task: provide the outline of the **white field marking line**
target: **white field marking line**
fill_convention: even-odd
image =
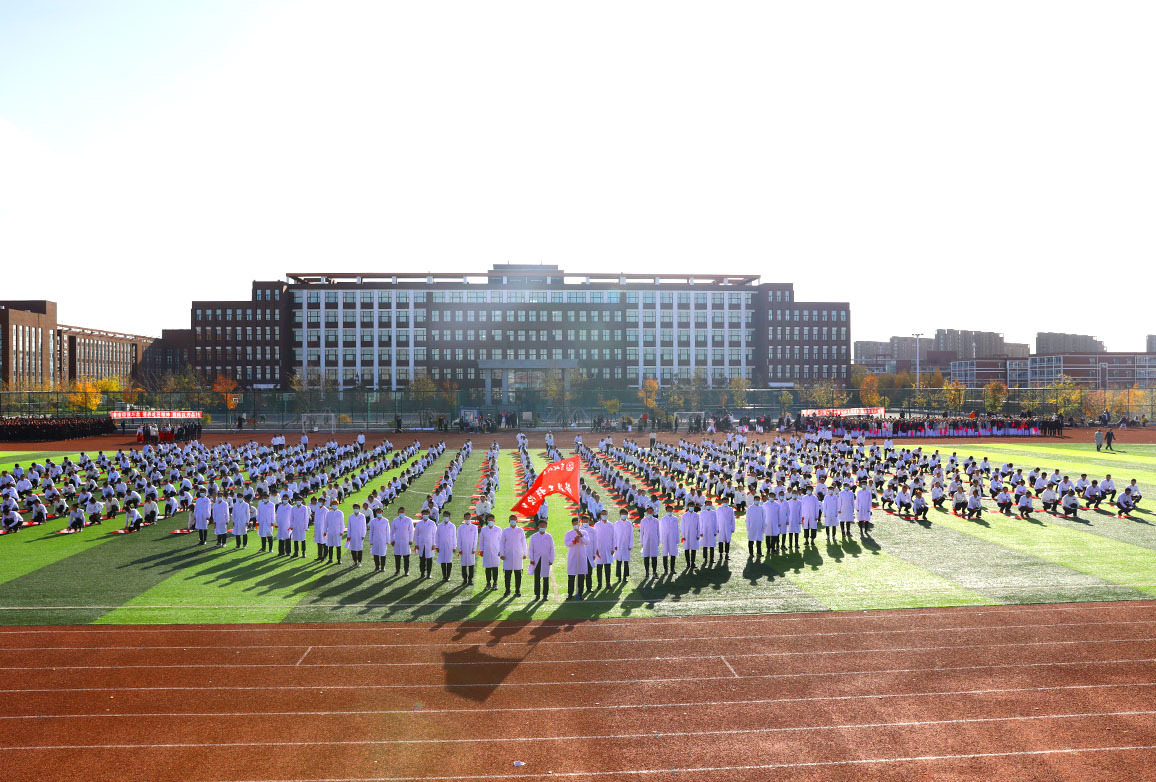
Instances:
[[[193,604],[67,605],[1,606],[0,611],[60,610],[122,610],[126,611],[167,610],[256,609],[275,610],[284,609],[288,603],[207,605]],[[362,603],[354,602],[319,602],[303,604],[292,604],[292,608],[305,609],[346,608],[434,608],[457,607],[479,609],[488,609],[498,606],[495,602],[481,602],[473,597],[454,600],[435,600],[420,602]],[[818,597],[828,594],[873,594],[882,589],[892,592],[920,594],[956,593],[960,587],[918,587],[900,582],[874,582],[848,585],[841,588],[815,588],[812,593]],[[689,603],[682,594],[663,594],[650,597],[624,596],[610,600],[589,598],[582,602],[588,605],[650,604],[666,606],[733,604],[734,600],[729,598],[696,597]],[[989,592],[1045,589],[1049,591],[1070,590],[1085,592],[1129,588],[1156,587],[1156,582],[1107,582],[1103,583],[1019,585],[984,584],[981,589]],[[743,598],[745,602],[779,603],[791,599],[791,595],[750,595]],[[881,611],[887,608],[872,608],[867,610]],[[814,613],[827,613],[826,609]],[[517,606],[507,609],[517,611]]]
[[[1156,710],[1072,713],[916,721],[756,728],[697,731],[671,731],[593,735],[586,736],[594,740],[609,740],[658,739],[717,736],[753,735],[798,731],[847,730],[885,728],[914,728],[932,726],[1066,719],[1080,719],[1125,716],[1155,716]],[[581,735],[564,736],[478,737],[443,739],[394,739],[214,742],[213,746],[230,747],[306,746],[322,745],[331,746],[380,746],[422,744],[519,743],[565,741],[581,739]],[[205,742],[180,743],[0,746],[0,751],[122,749],[167,749],[204,748]]]
[[[884,619],[896,621],[933,616],[953,616],[963,613],[971,616],[1034,613],[1046,613],[1126,610],[1156,610],[1156,600],[1110,600],[1073,603],[1035,604],[978,607],[966,606],[938,609],[919,608],[907,609],[866,609],[855,611],[820,610],[776,613],[751,613],[727,615],[724,619],[707,616],[690,616],[671,619],[639,617],[624,620],[579,618],[567,620],[535,620],[535,627],[571,627],[597,623],[600,627],[751,623],[768,621],[783,623],[792,622],[807,623],[846,620]],[[98,626],[92,625],[10,629],[0,629],[0,635],[53,634],[77,633],[86,634],[115,633],[175,633],[180,632],[215,633],[294,632],[430,632],[439,628],[431,625],[492,631],[491,621],[474,619],[446,623],[426,621],[392,622],[387,626],[371,623],[287,623],[276,625],[215,626],[174,624],[162,628],[118,625]],[[44,609],[46,606],[18,607],[22,610]],[[75,610],[95,606],[74,606]],[[110,609],[125,607],[121,605],[105,607]],[[994,626],[976,625],[980,629]]]
[[[580,663],[661,662],[722,659],[729,669],[734,670],[725,657],[715,654],[705,654],[637,657],[611,657],[541,660],[496,659],[487,661],[353,662],[318,663],[301,666],[301,661],[294,663],[195,663],[149,664],[120,663],[107,665],[76,665],[0,666],[0,671],[32,670],[42,672],[85,670],[152,669],[203,669],[307,667],[320,668],[403,667],[435,667],[440,668],[485,665],[568,665]],[[727,653],[730,657],[759,658],[828,655],[853,655],[875,653],[940,651],[945,650],[1096,644],[1135,643],[1155,642],[1156,638],[1122,638],[1110,639],[1018,642],[986,644],[959,644],[919,647],[889,647],[870,649],[826,650],[812,650],[748,653]],[[302,661],[313,647],[309,647],[302,656]]]
[[[693,706],[749,706],[781,703],[834,702],[845,701],[1044,692],[1121,688],[1156,687],[1156,682],[1126,682],[1121,683],[1012,688],[1001,688],[892,693],[719,701],[704,701],[657,703],[637,703],[573,706],[493,707],[471,708],[424,708],[416,712],[413,708],[376,710],[308,711],[205,712],[118,713],[68,714],[0,715],[0,720],[43,719],[135,718],[178,718],[201,717],[220,718],[268,716],[319,716],[440,715],[477,713],[507,713],[570,711],[599,711],[615,709],[637,709],[682,708]]]
[[[985,626],[970,626],[817,632],[760,634],[753,635],[648,637],[577,640],[499,640],[495,642],[468,641],[421,643],[385,643],[311,644],[316,648],[409,648],[476,647],[562,645],[578,645],[706,641],[763,640],[795,638],[817,638],[847,636],[989,631],[1068,627],[1092,627],[1124,625],[1156,624],[1156,620],[1110,620],[1101,622],[1075,622]],[[227,650],[244,649],[301,648],[310,644],[293,644],[188,645],[184,644],[140,646],[69,646],[34,647],[0,647],[13,651],[97,651],[131,649],[154,650],[168,649],[191,650]]]
[[[741,678],[737,673],[731,664],[727,661],[725,657],[722,657],[721,659],[734,676],[736,678]]]
[[[311,645],[303,652],[301,656],[298,660],[295,665],[300,666],[303,661],[308,654],[312,651],[313,647]]]
[[[483,682],[448,685],[444,683],[416,684],[329,684],[307,685],[225,685],[207,686],[173,685],[161,687],[139,687],[117,686],[101,687],[0,689],[0,693],[26,693],[130,691],[149,692],[166,691],[335,690],[367,690],[382,689],[391,690],[444,688],[451,686],[458,689],[479,687],[496,688],[502,687],[559,686],[612,684],[647,685],[682,682],[719,681],[733,681],[732,676],[698,676],[645,679],[603,680],[561,680],[538,682]],[[946,667],[863,670],[832,672],[807,672],[784,674],[753,674],[746,677],[752,679],[784,679],[839,676],[875,676],[887,674],[901,674],[935,672],[948,672],[1021,668],[1123,664],[1156,662],[1156,658],[1127,658],[1123,659],[1080,661],[1058,661]]]
[[[578,778],[585,777],[673,775],[687,773],[700,773],[840,766],[944,761],[989,758],[1039,756],[1096,752],[1119,752],[1156,749],[1156,745],[1128,745],[1107,747],[1083,747],[979,753],[878,758],[749,765],[596,771],[568,772],[550,772],[550,778]],[[490,774],[479,775],[384,777],[342,777],[245,780],[234,780],[233,782],[444,782],[450,780],[526,779],[528,774]]]

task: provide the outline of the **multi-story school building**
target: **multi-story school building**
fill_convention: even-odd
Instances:
[[[402,389],[421,376],[467,388],[497,390],[538,386],[546,372],[579,373],[609,387],[636,387],[649,377],[664,385],[701,376],[710,387],[726,384],[733,377],[746,377],[753,387],[791,386],[825,380],[845,383],[850,362],[850,319],[848,302],[798,302],[791,283],[762,283],[758,275],[689,275],[570,273],[553,266],[503,264],[481,273],[291,273],[284,282],[255,281],[247,301],[194,301],[191,306],[191,365],[206,378],[225,375],[248,387],[286,388],[295,382],[307,387]]]

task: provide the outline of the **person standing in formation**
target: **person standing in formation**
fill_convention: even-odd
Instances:
[[[613,556],[615,563],[615,576],[618,581],[629,581],[629,569],[634,543],[634,527],[626,510],[622,508],[619,519],[614,526],[614,543]]]
[[[430,518],[428,510],[422,510],[420,519],[414,527],[414,548],[419,560],[419,580],[431,577],[435,543],[436,523]]]
[[[862,538],[868,535],[871,516],[872,494],[870,489],[866,485],[862,485],[856,494],[856,510],[859,529]]]
[[[584,534],[580,526],[580,518],[576,516],[571,519],[572,529],[565,534],[564,543],[567,549],[567,563],[568,599],[575,599],[575,586],[577,582],[577,599],[582,600],[585,590],[585,580],[588,569],[588,561],[584,545]]]
[[[718,543],[720,559],[729,562],[729,555],[732,538],[736,528],[735,508],[723,497],[716,511],[716,516],[718,520],[718,529],[719,539]]]
[[[537,532],[529,538],[529,565],[534,578],[535,601],[540,600],[548,600],[550,575],[551,567],[554,561],[555,553],[554,539],[546,530],[546,522],[538,521]]]
[[[699,514],[699,518],[701,542],[701,549],[703,556],[703,567],[714,567],[715,547],[718,541],[718,522],[717,515],[710,500],[706,500],[704,509]]]
[[[272,552],[273,534],[273,527],[275,519],[276,507],[262,492],[261,498],[257,506],[257,514],[258,533],[261,543],[261,552]]]
[[[611,579],[610,577],[614,546],[614,532],[613,527],[608,521],[607,512],[601,511],[599,520],[594,526],[595,557],[597,565],[597,589],[602,590],[604,575],[606,588],[610,588]]]
[[[503,566],[504,576],[505,596],[510,594],[511,578],[512,574],[515,582],[515,597],[519,597],[522,573],[522,568],[527,557],[526,534],[518,527],[516,515],[510,514],[508,521],[508,527],[502,530],[500,540],[500,557]]]
[[[681,519],[682,537],[680,541],[683,547],[686,564],[686,570],[690,572],[696,572],[696,563],[697,553],[702,543],[702,536],[700,530],[699,516],[694,505],[689,505],[687,510],[683,514]]]
[[[325,519],[327,512],[323,506],[317,506],[315,509],[311,508],[311,514],[313,518],[313,538],[316,548],[316,560],[320,562],[325,560],[326,556],[326,533],[327,527]],[[312,504],[316,500],[310,500]]]
[[[766,534],[764,506],[759,495],[754,495],[746,510],[746,526],[748,542],[748,560],[762,559],[762,552],[763,540]]]
[[[230,507],[228,502],[222,494],[212,506],[212,515],[215,531],[217,538],[217,547],[221,548],[225,547],[228,533],[228,526],[230,518]]]
[[[304,503],[304,498],[299,495],[292,510],[290,518],[292,545],[292,556],[303,558],[307,557],[307,544],[310,515],[309,509]]]
[[[340,565],[342,557],[343,538],[345,531],[345,514],[338,507],[337,499],[332,499],[328,511],[320,510],[319,515],[324,516],[326,551],[326,563],[332,563],[334,554],[336,551],[336,562]]]
[[[450,512],[445,510],[442,515],[442,522],[437,527],[435,533],[434,550],[437,556],[437,561],[440,566],[443,583],[448,582],[450,578],[454,556],[457,551],[457,528],[453,525]]]
[[[278,556],[284,556],[288,555],[290,547],[290,538],[292,533],[291,522],[293,507],[287,500],[276,506],[275,521],[277,528],[276,536],[278,544]]]
[[[677,569],[677,560],[680,538],[680,519],[674,512],[675,506],[671,503],[666,503],[666,515],[659,520],[659,541],[661,553],[663,560],[663,573],[673,575]]]
[[[829,544],[836,544],[836,532],[839,524],[838,513],[841,492],[839,483],[835,482],[824,496],[823,501],[822,518],[826,534],[826,539]]]
[[[211,514],[212,506],[211,502],[202,489],[198,494],[197,498],[194,502],[193,514],[194,518],[194,524],[198,534],[199,539],[197,545],[206,545],[207,541],[207,536],[208,522]]]
[[[374,562],[374,573],[380,573],[385,571],[386,560],[391,542],[390,527],[390,521],[385,517],[381,508],[376,508],[373,512],[373,518],[369,521],[368,529],[371,551]]]
[[[812,546],[816,545],[818,519],[820,512],[820,504],[811,487],[807,487],[800,501],[800,511],[802,523],[805,529],[805,543]]]
[[[659,521],[652,510],[648,509],[640,523],[639,528],[642,560],[644,565],[644,579],[648,579],[652,575],[657,579],[658,572],[657,568],[659,551]]]
[[[496,526],[493,514],[487,514],[485,526],[481,528],[479,537],[481,543],[480,548],[482,559],[482,564],[485,570],[486,578],[485,590],[497,589],[498,583],[498,571],[501,564],[501,550],[502,530]]]
[[[414,537],[414,521],[406,515],[404,506],[398,508],[399,515],[391,522],[391,534],[395,567],[394,576],[398,575],[404,563],[404,575],[408,575],[410,566],[411,549]]]
[[[457,529],[457,544],[463,584],[474,585],[474,572],[478,550],[478,527],[473,523],[470,512],[466,512],[463,516],[462,523]]]
[[[348,538],[345,546],[349,549],[354,568],[360,568],[363,557],[364,539],[367,532],[367,520],[358,503],[353,503],[352,512],[348,518]]]

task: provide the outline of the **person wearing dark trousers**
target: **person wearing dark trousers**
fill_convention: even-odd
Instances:
[[[450,511],[444,511],[441,523],[435,528],[435,553],[441,572],[442,582],[448,582],[452,573],[452,567],[454,555],[457,551],[457,528],[452,522]]]
[[[481,528],[479,535],[480,543],[479,549],[482,553],[482,565],[485,571],[486,579],[485,589],[490,590],[497,588],[498,572],[501,561],[501,548],[502,530],[496,526],[493,514],[486,514],[485,526]]]
[[[432,568],[434,557],[435,538],[437,526],[436,522],[430,518],[428,511],[423,511],[421,519],[414,525],[414,545],[419,561],[419,580],[432,577]]]
[[[554,560],[554,539],[546,530],[546,521],[538,521],[538,531],[530,537],[528,547],[529,563],[534,579],[535,600],[548,600],[550,574],[550,570]]]
[[[527,541],[525,532],[518,527],[516,515],[509,515],[508,526],[501,531],[500,550],[500,556],[504,573],[505,595],[509,595],[512,575],[515,582],[515,597],[520,596],[520,589],[523,563],[527,558]]]
[[[394,556],[395,576],[402,572],[402,567],[404,563],[404,575],[408,575],[410,567],[410,555],[413,545],[414,525],[413,520],[406,515],[404,507],[399,507],[398,511],[399,515],[391,522],[392,548]]]
[[[585,592],[586,580],[589,565],[585,549],[587,544],[586,538],[580,523],[579,517],[571,517],[571,530],[565,534],[564,541],[567,551],[567,571],[568,593],[567,599],[575,599],[575,586],[577,586],[577,599],[581,600]]]
[[[470,512],[466,512],[463,516],[462,523],[456,530],[458,552],[463,584],[473,585],[474,573],[478,551],[478,527],[473,523]]]

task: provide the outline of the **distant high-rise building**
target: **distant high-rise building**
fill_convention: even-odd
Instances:
[[[947,351],[955,354],[957,360],[967,360],[982,358],[1002,356],[1006,354],[1006,350],[1003,335],[998,333],[978,331],[947,329],[936,330],[934,349],[938,351]]]
[[[891,336],[890,341],[891,358],[898,360],[915,360],[917,355],[916,349],[917,339],[913,336]],[[924,359],[934,347],[934,341],[931,337],[918,338],[918,355]]]
[[[1146,352],[1152,353],[1156,353],[1156,335],[1148,335],[1146,342]]]
[[[1102,353],[1106,350],[1103,342],[1090,335],[1048,332],[1039,332],[1036,337],[1035,348],[1036,354],[1085,353]]]
[[[1029,357],[1031,351],[1029,343],[1017,343],[1005,342],[1005,354],[1008,358],[1019,359],[1025,359]]]
[[[890,343],[881,341],[855,341],[853,347],[853,355],[854,363],[859,364],[865,363],[872,360],[885,359],[891,358]]]

